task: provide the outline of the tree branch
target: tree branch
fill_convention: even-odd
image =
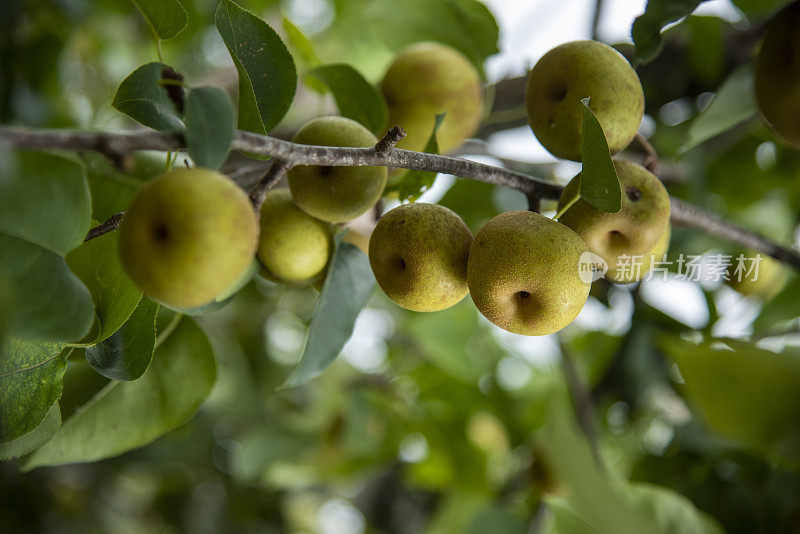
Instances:
[[[111,216],[109,219],[97,226],[89,230],[84,240],[86,242],[114,230],[118,229],[125,215],[125,212],[121,212]]]
[[[384,166],[452,174],[518,190],[530,198],[557,199],[562,189],[561,185],[514,171],[454,157],[415,152],[392,147],[392,141],[400,133],[393,129],[374,147],[355,148],[303,145],[267,136],[241,131],[236,132],[232,148],[244,152],[270,156],[283,162],[287,168],[299,165],[356,166]],[[125,160],[135,150],[178,150],[186,148],[181,134],[157,132],[147,130],[113,133],[64,130],[37,130],[15,127],[0,127],[0,145],[18,149],[94,150],[105,154],[115,161]],[[675,225],[691,227],[751,249],[763,252],[800,270],[800,254],[688,203],[672,198],[672,220]],[[268,172],[262,182],[272,173]]]
[[[265,174],[256,186],[252,190],[249,195],[250,200],[256,211],[260,213],[261,207],[270,189],[274,187],[286,173],[289,167],[283,160],[275,159]]]

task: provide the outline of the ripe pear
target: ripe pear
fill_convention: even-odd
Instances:
[[[776,14],[766,26],[762,45],[756,62],[755,73],[755,86],[757,101],[762,114],[776,132],[796,147],[800,148],[800,3],[793,2]]]
[[[741,276],[735,272],[737,265],[737,256],[733,257],[728,272],[730,278],[729,285],[743,296],[752,296],[767,300],[775,296],[786,284],[788,280],[788,271],[781,262],[761,253],[751,251],[743,256],[746,258]],[[752,262],[748,259],[756,257],[760,255],[757,273],[754,269],[748,274]]]
[[[239,281],[250,267],[257,247],[259,230],[257,216],[244,191],[224,175],[209,169],[174,169],[153,179],[141,188],[131,202],[119,230],[119,246],[123,266],[135,283],[150,297],[168,306],[179,308],[193,308],[210,303]]]
[[[607,45],[596,41],[585,40],[566,43],[551,50],[542,56],[530,72],[527,84],[526,99],[529,122],[533,132],[544,148],[557,157],[577,161],[582,159],[581,138],[583,110],[581,101],[589,97],[589,106],[602,126],[611,152],[615,153],[625,148],[635,136],[642,120],[644,109],[644,95],[638,76],[626,59],[619,52]]]
[[[588,298],[590,284],[582,280],[579,274],[581,255],[587,251],[586,244],[574,231],[560,223],[536,213],[528,211],[510,211],[499,215],[487,222],[477,233],[469,254],[468,281],[471,296],[479,311],[494,324],[510,332],[525,335],[546,335],[559,331],[573,321],[580,311]]]
[[[379,86],[389,106],[389,126],[399,125],[405,129],[408,136],[397,144],[399,148],[417,151],[423,150],[433,130],[436,114],[447,113],[437,132],[439,153],[446,153],[456,148],[467,138],[475,133],[483,116],[483,99],[480,75],[465,55],[450,46],[435,42],[420,42],[407,47],[400,51],[386,72]]]
[[[386,185],[388,172],[386,167],[342,167],[320,166],[297,166],[288,171],[287,178],[291,193],[297,206],[310,215],[318,219],[329,222],[344,222],[354,219],[374,206],[380,198]],[[367,147],[375,144],[378,140],[370,131],[356,121],[344,117],[327,116],[313,119],[300,128],[293,140],[299,144],[344,147]]]
[[[633,283],[645,277],[651,270],[656,262],[661,262],[669,248],[671,233],[671,226],[668,224],[665,230],[651,251],[643,255],[642,257],[632,258],[625,264],[621,265],[617,263],[613,265],[609,265],[609,269],[605,276],[609,280],[620,284]]]
[[[443,310],[460,302],[468,294],[467,277],[467,262],[473,236],[461,218],[449,209],[435,204],[413,203],[399,206],[382,216],[373,231],[369,244],[369,259],[375,278],[386,295],[399,306],[414,311],[426,312]]]
[[[634,282],[647,272],[641,269],[638,277],[630,268],[620,276],[615,276],[620,261],[632,263],[631,257],[649,255],[657,246],[669,226],[670,204],[668,193],[659,179],[645,168],[629,161],[615,160],[614,165],[620,180],[622,191],[622,207],[618,213],[607,213],[597,209],[585,200],[579,199],[560,216],[559,221],[579,234],[586,243],[590,251],[602,257],[609,265],[608,278],[614,281]],[[580,173],[567,184],[561,195],[558,207],[559,212],[580,190]]]
[[[261,207],[261,229],[257,257],[273,279],[290,284],[299,284],[315,278],[325,270],[332,251],[332,230],[329,224],[312,217],[296,206],[288,189],[282,188],[270,191]]]

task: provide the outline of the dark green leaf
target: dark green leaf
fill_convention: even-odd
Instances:
[[[109,232],[87,242],[70,252],[66,257],[67,264],[89,290],[93,300],[100,327],[97,336],[86,341],[90,343],[96,343],[109,337],[122,326],[134,310],[142,297],[142,293],[125,272],[119,257],[117,232]]]
[[[216,12],[216,25],[235,63],[239,76],[239,93],[238,128],[259,133],[267,133],[281,120],[290,107],[296,90],[297,78],[294,62],[288,50],[276,32],[265,22],[253,14],[241,8],[229,0],[221,0]]]
[[[8,335],[32,339],[55,341],[75,341],[81,339],[89,330],[94,320],[94,308],[89,291],[69,269],[63,257],[35,244],[0,233],[0,278],[7,280],[9,293],[8,298],[10,315],[6,326]]]
[[[95,370],[104,376],[113,380],[129,381],[139,378],[147,369],[152,359],[156,338],[156,317],[159,306],[148,298],[142,298],[135,310],[119,330],[103,341],[86,349],[86,359]]]
[[[796,416],[800,411],[800,347],[785,348],[780,354],[761,349],[748,342],[732,340],[709,341],[697,345],[678,339],[664,336],[661,344],[666,353],[676,362],[685,383],[684,390],[693,404],[702,414],[711,427],[724,436],[747,444],[761,450],[783,455],[795,462],[800,458],[800,422]]]
[[[116,91],[112,103],[113,107],[138,122],[153,129],[163,131],[178,131],[183,130],[184,126],[180,115],[174,104],[170,99],[164,85],[161,84],[162,72],[166,65],[156,62],[152,62],[141,66],[124,79]]]
[[[285,386],[294,386],[302,384],[322,373],[336,358],[352,333],[357,316],[373,293],[375,282],[368,259],[359,249],[349,243],[341,242],[341,233],[336,239],[336,245],[322,290],[309,329],[307,342],[300,363],[286,382]]]
[[[687,142],[679,149],[682,153],[732,128],[757,114],[758,108],[755,96],[753,67],[749,64],[737,68],[720,87],[710,104],[690,124]]]
[[[7,442],[22,437],[35,429],[42,421],[50,408],[58,399],[61,393],[63,375],[66,367],[66,355],[62,353],[64,345],[52,343],[23,341],[15,338],[5,338],[0,349],[0,442]]]
[[[351,66],[344,64],[332,64],[321,66],[309,71],[307,75],[324,83],[331,91],[338,106],[340,115],[356,120],[376,134],[384,132],[388,118],[388,109],[382,94],[357,71]]]
[[[599,122],[589,107],[591,103],[583,101],[583,117],[581,141],[582,147],[582,168],[580,178],[580,197],[602,211],[610,213],[616,213],[620,211],[622,198],[621,187],[610,153],[605,135]]]
[[[0,460],[7,460],[13,458],[19,458],[26,455],[35,450],[49,440],[61,426],[61,415],[58,400],[50,408],[41,422],[31,431],[17,438],[7,442],[0,443]]]
[[[659,52],[662,40],[661,31],[667,25],[691,14],[697,6],[705,0],[648,0],[645,12],[634,20],[631,32],[632,38],[636,46],[636,60],[641,63],[645,63],[653,59]]]
[[[184,135],[190,154],[197,165],[216,170],[220,168],[227,157],[234,136],[235,124],[235,113],[229,97],[226,92],[217,87],[207,86],[190,90],[187,97],[184,110],[186,130]]]
[[[390,178],[387,185],[386,192],[396,191],[399,200],[404,201],[414,201],[425,191],[431,187],[436,177],[437,173],[417,170],[409,170]],[[436,115],[433,131],[423,151],[427,153],[435,154],[439,153],[438,145],[436,134],[439,127],[445,118],[445,113]]]
[[[81,243],[89,229],[91,208],[89,191],[82,166],[69,159],[48,153],[23,151],[17,153],[14,164],[0,167],[0,232],[25,239],[62,255]]]
[[[131,0],[144,16],[151,28],[159,39],[169,39],[181,31],[186,25],[188,21],[186,12],[180,3],[176,0]]]
[[[204,332],[190,318],[183,318],[171,335],[157,348],[151,365],[140,379],[130,382],[112,382],[67,420],[53,438],[29,457],[23,468],[30,469],[41,466],[93,461],[113,456],[145,445],[188,420],[196,411],[209,393],[215,381],[216,366],[212,349]]]

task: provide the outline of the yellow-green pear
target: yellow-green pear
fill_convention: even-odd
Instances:
[[[512,211],[498,215],[486,223],[477,233],[469,254],[468,281],[471,296],[479,311],[494,324],[510,332],[525,335],[546,335],[559,331],[573,321],[583,307],[588,297],[590,283],[579,276],[581,257],[587,250],[586,244],[574,231],[560,223],[536,213],[528,211]]]
[[[399,206],[382,216],[372,233],[369,244],[369,259],[376,280],[386,295],[399,306],[414,311],[426,312],[443,310],[460,302],[468,294],[467,277],[467,261],[473,237],[463,220],[458,215],[447,208],[435,204],[414,203]]]
[[[447,45],[436,42],[420,42],[407,47],[400,51],[386,72],[379,86],[389,106],[389,126],[400,125],[406,132],[408,136],[397,144],[399,148],[417,151],[423,150],[433,130],[436,114],[447,113],[436,134],[440,153],[446,153],[458,147],[467,138],[475,133],[483,117],[483,100],[481,80],[478,71],[462,53]]]
[[[651,251],[639,257],[629,259],[623,264],[617,263],[613,265],[609,265],[609,269],[605,276],[608,280],[622,284],[635,282],[644,278],[651,270],[656,262],[661,262],[668,251],[671,237],[671,226],[668,224],[665,230]]]
[[[785,266],[779,261],[762,253],[751,251],[744,255],[744,261],[741,269],[737,273],[738,256],[734,256],[728,271],[729,279],[729,285],[738,292],[746,296],[752,296],[767,300],[775,296],[786,284],[789,274]],[[757,270],[752,263],[758,262]]]
[[[640,165],[625,160],[615,160],[614,165],[620,180],[622,192],[622,207],[618,213],[607,213],[597,209],[584,199],[578,199],[560,216],[559,221],[579,234],[586,243],[590,251],[602,257],[609,266],[609,279],[630,282],[637,280],[647,271],[627,273],[627,269],[619,276],[614,276],[620,263],[632,263],[634,256],[645,256],[654,251],[669,225],[670,203],[668,194],[661,181],[649,171]],[[580,173],[567,184],[561,195],[558,206],[559,212],[575,197],[580,188]]]
[[[312,217],[296,206],[288,189],[282,188],[271,191],[267,196],[261,208],[261,229],[257,257],[273,279],[291,284],[299,284],[313,279],[324,272],[332,251],[332,232],[329,224]]]
[[[800,148],[800,3],[793,2],[776,14],[766,26],[762,45],[756,62],[755,73],[755,86],[757,101],[762,114],[776,132],[797,148]]]
[[[388,172],[386,167],[365,167],[297,166],[288,171],[287,180],[295,202],[302,210],[318,219],[329,222],[344,222],[354,219],[374,206],[380,198],[386,185]],[[348,118],[335,116],[327,116],[313,119],[300,128],[293,140],[299,144],[344,147],[367,147],[375,144],[378,140],[371,132],[359,123]]]
[[[179,308],[192,308],[210,303],[241,279],[251,265],[257,247],[259,231],[257,216],[245,192],[231,180],[220,173],[205,169],[176,169],[158,176],[141,188],[131,202],[119,230],[119,246],[123,266],[136,284],[150,297],[166,305]]]
[[[610,46],[596,41],[585,40],[565,43],[551,50],[541,57],[529,74],[526,92],[526,99],[529,122],[533,132],[544,148],[557,157],[577,161],[582,159],[581,138],[583,110],[581,101],[589,97],[589,106],[602,126],[611,152],[615,153],[625,148],[632,141],[638,130],[644,113],[644,95],[638,76],[624,56]]]

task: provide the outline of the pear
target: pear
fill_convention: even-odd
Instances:
[[[624,56],[608,45],[595,41],[584,40],[566,43],[554,48],[541,57],[529,74],[526,92],[526,99],[529,122],[533,132],[544,148],[557,157],[577,161],[582,160],[581,137],[583,110],[581,101],[588,97],[590,108],[596,116],[602,127],[612,154],[624,149],[632,140],[636,134],[642,119],[644,110],[644,95],[638,76]]]
[[[800,148],[800,3],[793,2],[776,14],[766,26],[762,45],[756,61],[755,72],[755,87],[757,101],[762,114],[776,132],[797,148]]]
[[[178,308],[192,308],[210,303],[239,281],[250,267],[257,247],[259,230],[256,214],[244,191],[224,175],[207,169],[176,169],[160,175],[143,186],[131,201],[119,230],[119,248],[124,269],[145,294],[163,304]]]
[[[562,214],[559,221],[579,234],[588,246],[589,250],[603,258],[609,266],[609,279],[630,282],[638,280],[646,271],[641,268],[639,277],[632,271],[621,278],[615,275],[620,261],[633,262],[633,256],[645,256],[653,252],[669,226],[670,204],[668,193],[659,179],[645,168],[629,161],[615,160],[614,165],[620,180],[622,191],[622,207],[618,213],[607,213],[599,210],[583,199],[579,199]],[[580,190],[580,173],[567,184],[561,195],[558,207],[559,212]]]
[[[787,283],[789,276],[788,271],[780,261],[755,251],[751,251],[743,255],[746,259],[741,276],[735,272],[737,265],[737,256],[733,257],[728,272],[730,278],[729,285],[742,295],[756,297],[764,300],[768,300],[775,296]],[[760,255],[757,273],[754,268],[752,273],[747,272],[751,266],[750,258],[755,258]]]
[[[629,259],[626,263],[621,265],[617,263],[613,265],[609,265],[609,269],[605,276],[609,280],[619,284],[632,283],[642,279],[650,272],[656,262],[662,261],[669,248],[671,233],[671,226],[668,224],[665,230],[651,251],[640,257]]]
[[[436,134],[440,153],[446,153],[458,147],[467,138],[475,133],[483,116],[483,99],[480,75],[465,55],[450,46],[435,42],[422,42],[411,45],[400,51],[386,72],[380,86],[389,108],[389,126],[399,125],[405,129],[408,136],[397,144],[399,148],[417,151],[423,150],[433,130],[436,114],[447,113]]]
[[[380,198],[386,185],[388,172],[386,167],[342,167],[320,166],[298,166],[288,170],[287,179],[292,195],[297,206],[310,215],[318,219],[329,222],[344,222],[354,219],[374,206]],[[299,144],[344,147],[367,147],[375,144],[378,140],[370,131],[356,121],[344,117],[327,116],[313,119],[300,128],[293,140]]]
[[[536,213],[528,211],[510,211],[499,215],[487,222],[478,232],[470,250],[468,266],[468,283],[471,296],[477,308],[489,321],[510,332],[525,335],[546,335],[559,331],[573,321],[587,301],[590,285],[582,280],[579,274],[581,255],[587,252],[586,244],[574,231],[560,223]]]
[[[272,191],[267,195],[261,209],[261,229],[257,257],[273,279],[290,284],[299,284],[310,280],[318,276],[325,270],[332,251],[332,234],[331,225],[310,216],[296,206],[288,189],[281,188]]]
[[[460,302],[468,294],[467,277],[467,262],[473,236],[461,218],[449,209],[435,204],[413,203],[397,207],[382,216],[372,233],[369,244],[369,259],[375,278],[386,295],[399,306],[414,311],[426,312],[443,310]]]

